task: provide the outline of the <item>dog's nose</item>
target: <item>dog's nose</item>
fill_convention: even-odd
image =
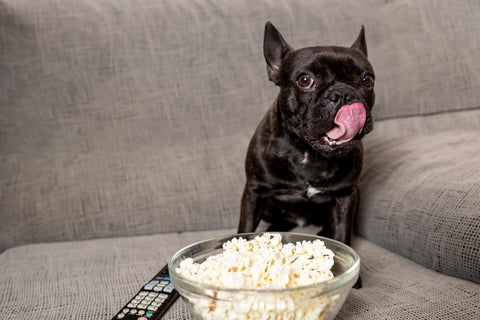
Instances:
[[[336,103],[340,100],[342,96],[339,91],[335,90],[331,90],[329,95],[329,99],[333,102]]]
[[[343,105],[348,104],[354,101],[355,99],[353,95],[344,91],[334,89],[330,91],[328,96],[330,100],[336,104],[340,103]]]
[[[355,99],[355,97],[351,94],[347,93],[344,98],[344,104],[348,104],[352,103]]]

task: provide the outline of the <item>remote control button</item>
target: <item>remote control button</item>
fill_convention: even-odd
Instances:
[[[170,281],[171,280],[170,277],[164,277],[164,280]]]
[[[164,281],[166,280],[162,281],[161,280],[160,284],[167,285],[169,284],[169,281]]]
[[[167,299],[165,298],[157,297],[154,301],[162,303],[163,302]]]
[[[147,320],[147,318],[145,317],[141,317],[136,320]]]
[[[117,319],[121,319],[125,317],[125,314],[123,313],[121,313],[117,315]]]
[[[122,311],[123,313],[127,314],[130,310],[128,308],[124,308]]]
[[[151,311],[147,311],[146,314],[147,317],[151,317],[153,314],[153,312]]]
[[[139,292],[137,296],[142,296],[143,297],[147,295],[148,295],[148,291],[143,291]]]
[[[146,309],[148,306],[148,304],[139,304],[137,308],[140,309]]]
[[[145,315],[146,312],[143,310],[139,310],[137,314],[140,315]]]
[[[151,290],[154,286],[158,284],[159,282],[158,280],[154,280],[150,282],[146,285],[144,287],[145,290]]]
[[[148,295],[149,297],[153,297],[154,298],[158,296],[158,293],[152,292],[151,291]]]
[[[157,308],[159,307],[150,305],[147,309],[155,312],[156,311],[159,309]]]
[[[159,307],[162,303],[161,302],[153,301],[152,300],[151,306],[154,306]]]
[[[163,293],[161,294],[160,295],[159,293],[158,298],[163,298],[164,299],[168,298],[168,295]]]
[[[171,293],[174,289],[174,288],[173,284],[170,284],[166,286],[163,290],[164,292]]]
[[[136,308],[137,306],[137,304],[131,303],[130,303],[126,306],[129,308]]]
[[[131,311],[130,309],[130,314],[136,314],[137,313],[137,309],[132,309]]]
[[[139,304],[142,300],[143,299],[139,299],[135,298],[130,302],[134,304]]]

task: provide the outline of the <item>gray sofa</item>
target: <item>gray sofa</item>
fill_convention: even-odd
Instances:
[[[361,27],[365,25],[370,59],[376,71],[375,130],[364,139],[365,163],[360,181],[361,198],[353,246],[361,256],[362,289],[352,291],[337,319],[480,319],[480,58],[480,1],[474,0],[457,2],[430,0],[265,1],[61,0],[0,0],[0,319],[108,319],[185,244],[236,232],[244,175],[243,162],[250,137],[277,93],[277,88],[268,81],[262,48],[264,22],[271,20],[293,47],[327,44],[350,46]],[[191,319],[181,299],[167,313],[166,319]]]

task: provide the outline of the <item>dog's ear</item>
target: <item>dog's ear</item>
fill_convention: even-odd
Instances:
[[[288,53],[294,50],[286,42],[278,30],[274,26],[271,22],[267,22],[265,27],[264,40],[264,54],[267,64],[267,70],[269,79],[277,85],[278,85],[279,81],[279,71],[283,60]]]
[[[362,26],[360,32],[357,38],[351,47],[352,48],[360,50],[366,57],[368,56],[367,51],[367,46],[365,36],[365,29],[363,25]]]

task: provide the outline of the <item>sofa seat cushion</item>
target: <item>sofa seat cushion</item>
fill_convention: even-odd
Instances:
[[[357,230],[361,235],[382,246],[414,260],[423,265],[440,272],[480,283],[480,138],[478,127],[473,127],[471,131],[440,131],[436,133],[422,133],[413,127],[410,134],[400,134],[395,138],[388,134],[373,134],[366,139],[365,154],[365,163],[360,185],[361,199],[357,222]],[[384,127],[390,123],[379,123],[380,133],[388,132]],[[415,122],[424,127],[428,122]]]
[[[0,306],[0,319],[75,319],[79,320],[110,319],[137,291],[147,281],[160,269],[174,252],[192,242],[234,233],[234,229],[223,230],[164,234],[145,236],[28,245],[11,248],[0,255]],[[480,300],[478,284],[437,273],[401,256],[386,250],[365,239],[356,237],[353,245],[360,254],[362,262],[361,271],[364,287],[360,290],[353,290],[337,319],[415,319],[463,319],[480,317]],[[192,319],[183,301],[179,299],[164,317],[168,320]]]
[[[6,250],[0,256],[0,306],[0,319],[80,319],[84,320],[99,319],[111,319],[139,289],[159,271],[176,251],[189,244],[203,239],[207,239],[233,233],[235,230],[223,230],[183,233],[175,233],[130,237],[35,244],[14,247]],[[184,319],[185,307],[177,304],[170,310],[168,319]]]
[[[445,275],[424,267],[413,261],[385,249],[362,237],[356,237],[353,242],[353,246],[361,256],[361,269],[360,273],[363,285],[361,289],[352,291],[336,320],[346,320],[369,319],[373,320],[398,319],[423,319],[427,320],[442,319],[476,319],[480,317],[480,295],[480,284]]]

